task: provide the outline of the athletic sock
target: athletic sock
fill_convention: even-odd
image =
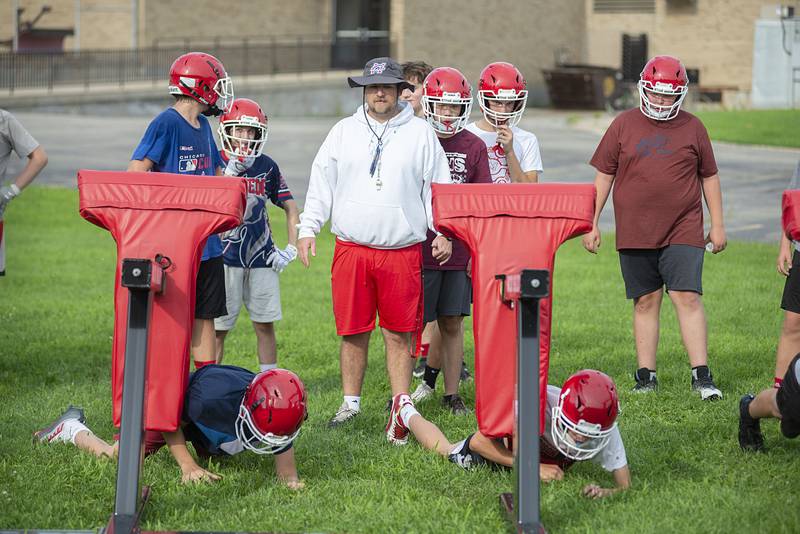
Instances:
[[[357,412],[360,412],[360,396],[350,396],[344,395],[344,402],[347,404],[348,408]]]
[[[86,426],[77,419],[68,419],[62,423],[62,431],[54,441],[63,441],[75,444],[75,438],[80,431],[90,431]]]
[[[776,389],[780,389],[782,385],[783,378],[777,376],[775,377],[774,378],[774,382],[773,387]]]
[[[413,404],[409,402],[403,405],[400,411],[400,416],[404,426],[408,427],[409,423],[411,417],[415,415],[419,415],[419,413],[416,409]]]
[[[644,367],[637,369],[636,374],[637,380],[642,381],[646,380],[651,381],[656,380],[656,371],[651,369],[645,368]]]
[[[263,372],[273,369],[277,369],[277,363],[267,364],[261,363],[260,366],[260,371]]]
[[[201,361],[199,361],[195,360],[194,363],[195,369],[198,370],[208,365],[215,364],[215,360]]]
[[[694,380],[698,380],[698,378],[709,378],[711,375],[709,369],[707,365],[701,365],[692,368],[692,376]]]
[[[425,358],[427,358],[428,352],[429,352],[430,344],[428,343],[422,343],[420,346],[420,357]]]
[[[434,368],[429,365],[427,365],[425,369],[423,381],[432,389],[435,389],[436,382],[439,372],[440,374],[440,369]]]

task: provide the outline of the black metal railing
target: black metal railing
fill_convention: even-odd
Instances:
[[[169,69],[175,57],[192,50],[208,52],[219,58],[232,78],[287,73],[321,72],[336,68],[360,68],[368,58],[389,54],[390,40],[385,38],[343,43],[334,41],[329,36],[313,35],[308,36],[286,36],[230,41],[218,39],[205,42],[190,41],[161,43],[154,47],[131,50],[85,50],[78,52],[44,53],[0,53],[0,90],[39,88],[52,90],[57,87],[82,86],[86,88],[101,84],[118,84],[122,86],[135,82],[165,83]],[[340,52],[345,45],[348,52],[346,60],[342,62]]]

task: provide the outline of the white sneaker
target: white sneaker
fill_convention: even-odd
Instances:
[[[357,416],[360,412],[359,410],[355,410],[350,408],[346,401],[342,403],[342,404],[334,416],[329,420],[328,425],[329,428],[333,428],[338,426],[352,419]]]
[[[426,400],[430,398],[434,395],[434,389],[429,386],[423,381],[418,386],[415,390],[411,395],[411,399],[414,403],[418,403]]]
[[[69,432],[65,432],[65,423],[74,420],[81,424],[86,422],[83,408],[70,406],[54,421],[46,427],[36,431],[33,435],[33,443],[48,443],[60,441],[65,442],[70,442],[72,434]]]

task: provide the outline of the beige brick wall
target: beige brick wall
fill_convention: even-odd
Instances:
[[[656,13],[647,15],[638,14],[593,14],[593,0],[586,0],[587,47],[589,63],[614,67],[621,67],[621,42],[623,33],[636,34],[645,32],[648,36],[648,55],[668,54],[678,56],[688,68],[699,68],[701,85],[708,87],[735,87],[740,91],[749,91],[751,86],[753,51],[754,23],[760,16],[762,6],[778,4],[780,0],[698,0],[696,13],[676,14],[668,12],[666,0],[656,0]],[[794,4],[792,0],[781,2]]]
[[[585,13],[583,0],[499,0],[492,2],[481,0],[392,0],[391,27],[393,36],[397,39],[396,51],[399,61],[424,60],[435,66],[452,66],[460,69],[475,88],[481,69],[488,63],[501,60],[510,61],[522,71],[528,82],[532,100],[541,102],[545,91],[541,68],[553,68],[556,51],[566,49],[575,63],[583,61],[585,53],[584,29]]]

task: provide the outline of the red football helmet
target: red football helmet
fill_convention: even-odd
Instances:
[[[638,87],[640,98],[640,109],[647,117],[657,120],[669,120],[677,116],[681,105],[688,91],[688,78],[685,67],[680,60],[674,57],[666,56],[656,56],[648,61],[641,73]],[[671,97],[675,97],[674,102],[666,105],[659,105],[650,100],[649,93]]]
[[[268,120],[262,109],[255,101],[244,98],[238,98],[233,101],[230,110],[221,115],[218,131],[223,150],[229,158],[246,155],[256,157],[261,155],[268,136]],[[253,127],[256,131],[253,139],[235,135],[234,127]]]
[[[237,436],[242,443],[243,447],[258,454],[272,454],[285,447],[295,439],[307,415],[305,389],[303,383],[295,373],[284,369],[273,369],[257,374],[244,395],[235,427]]]
[[[552,408],[551,429],[551,436],[556,447],[567,457],[576,460],[585,460],[593,457],[608,443],[609,435],[616,426],[616,419],[619,412],[618,396],[614,382],[608,375],[596,370],[582,370],[569,377],[562,387],[557,406]]]
[[[480,74],[478,101],[487,121],[495,127],[504,122],[509,128],[515,126],[520,120],[525,108],[528,94],[525,80],[521,72],[512,64],[505,62],[495,62],[486,66]],[[511,112],[500,112],[489,109],[488,100],[496,100],[515,103]]]
[[[433,70],[425,79],[423,83],[423,94],[421,98],[424,113],[428,122],[437,133],[452,135],[459,132],[465,128],[470,116],[472,103],[472,94],[470,85],[461,72],[454,68],[446,67],[440,67]],[[437,113],[437,104],[452,104],[461,106],[460,114],[455,116],[445,115]]]
[[[209,109],[203,113],[204,115],[215,116],[230,109],[233,99],[233,89],[231,80],[228,76],[224,67],[218,59],[209,54],[198,52],[191,52],[178,57],[173,63],[170,69],[169,92],[174,95],[186,95],[201,103],[209,105]]]

